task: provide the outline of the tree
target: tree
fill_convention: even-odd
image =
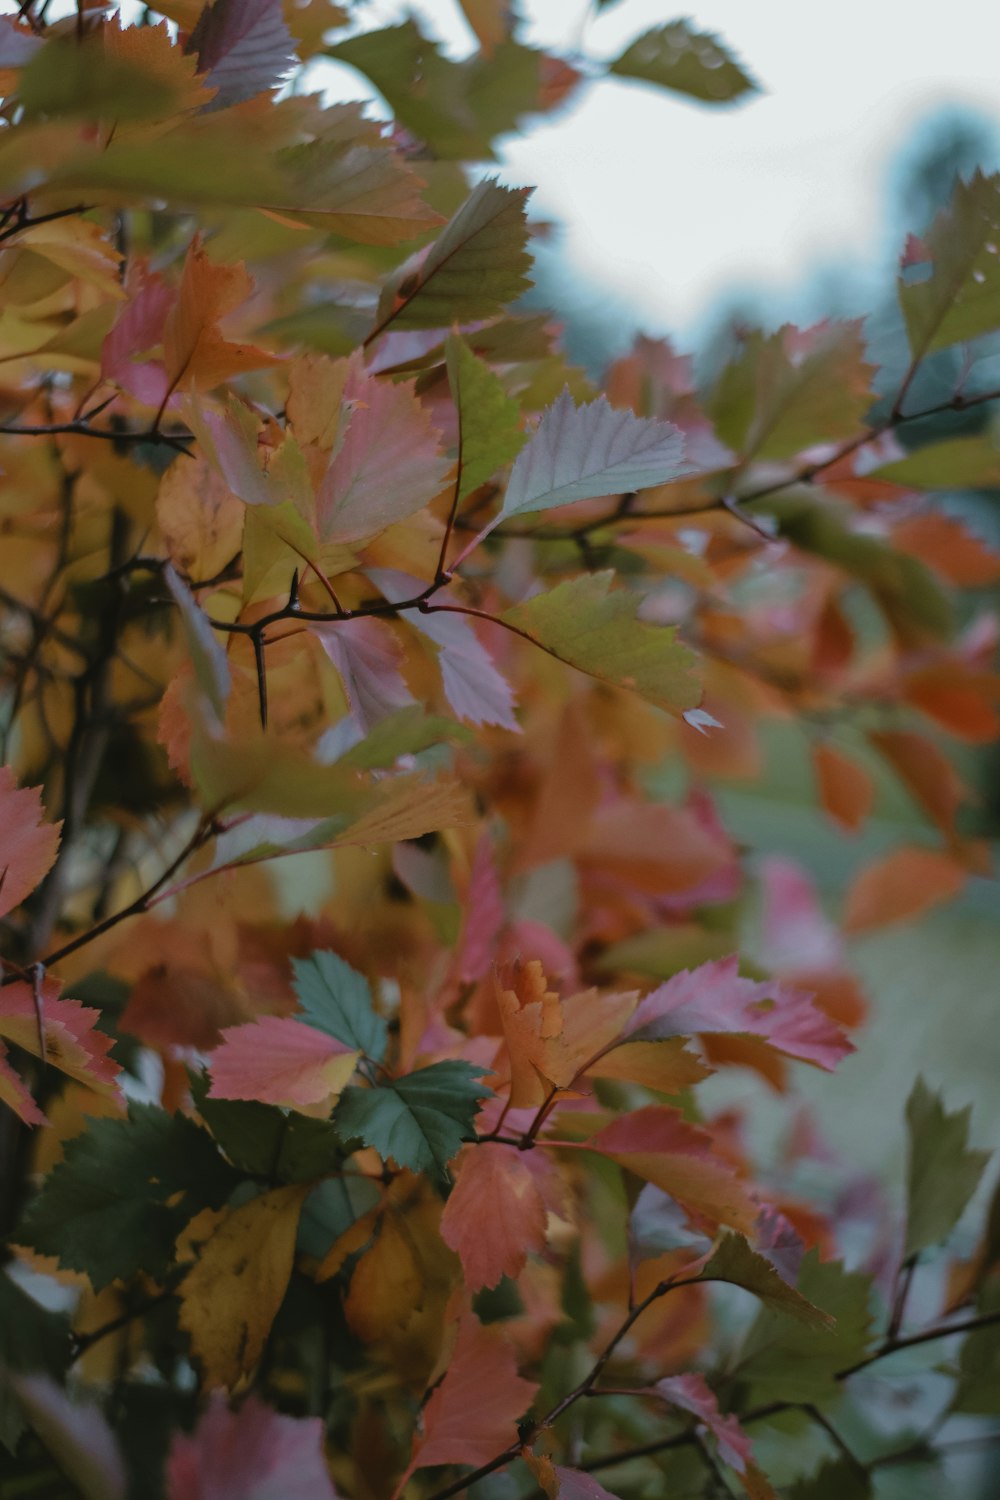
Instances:
[[[996,1211],[930,1320],[910,1321],[911,1285],[955,1228],[985,1169],[967,1120],[919,1081],[905,1109],[911,1151],[905,1216],[873,1210],[880,1251],[850,1270],[838,1258],[838,1216],[752,1164],[731,1118],[706,1115],[697,1085],[717,1068],[750,1067],[783,1092],[798,1065],[835,1069],[865,1011],[839,936],[800,869],[775,859],[752,879],[712,800],[716,780],[756,774],[761,721],[794,718],[811,747],[819,804],[847,834],[865,822],[884,765],[926,815],[926,837],[867,866],[843,900],[848,933],[920,915],[985,867],[948,745],[995,738],[997,686],[988,624],[955,631],[952,594],[1000,578],[1000,556],[933,505],[942,484],[997,485],[996,457],[985,431],[904,451],[895,438],[931,415],[911,398],[926,357],[962,345],[964,375],[932,411],[995,410],[975,344],[1000,323],[1000,179],[975,176],[905,258],[898,294],[911,349],[906,374],[881,406],[859,324],[751,332],[709,391],[668,344],[640,338],[597,388],[561,354],[557,328],[516,306],[531,272],[528,190],[464,175],[504,131],[585,87],[599,66],[532,51],[504,3],[462,0],[478,46],[464,62],[445,57],[412,21],[376,31],[330,0],[168,0],[131,26],[85,2],[65,21],[30,0],[0,23],[4,131],[0,144],[3,767],[0,778],[2,1209],[0,1474],[10,1495],[224,1497],[582,1496],[721,1493],[866,1496],[901,1465],[937,1472],[953,1429],[901,1430],[879,1373],[912,1347],[953,1350],[948,1415],[997,1412]],[[678,21],[639,37],[606,71],[717,104],[753,91],[722,43]],[[280,85],[320,53],[364,71],[393,110],[394,126]],[[753,888],[765,904],[756,962],[735,956]],[[681,787],[667,800],[652,785],[665,763]],[[306,912],[280,871],[297,861]]]

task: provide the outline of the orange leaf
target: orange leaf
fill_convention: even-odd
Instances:
[[[516,1440],[516,1422],[526,1412],[538,1389],[537,1385],[518,1376],[515,1355],[497,1326],[482,1327],[470,1313],[462,1316],[452,1357],[444,1377],[427,1402],[423,1418],[423,1435],[415,1439],[413,1459],[397,1490],[397,1496],[415,1469],[442,1464],[464,1464],[477,1466],[492,1459]]]
[[[224,380],[246,371],[277,363],[276,357],[254,346],[228,342],[221,333],[217,324],[250,296],[254,285],[243,264],[220,264],[211,262],[197,238],[189,248],[176,301],[166,320],[163,337],[165,367],[170,391],[185,383],[208,391]]]
[[[951,762],[931,740],[920,734],[902,731],[872,732],[868,738],[890,764],[914,799],[933,821],[947,833],[953,833],[957,810],[969,796],[969,792]]]
[[[457,1179],[442,1215],[441,1232],[446,1244],[457,1252],[462,1262],[465,1283],[470,1292],[497,1285],[503,1275],[516,1277],[525,1265],[528,1251],[541,1251],[545,1246],[547,1210],[538,1179],[538,1169],[552,1171],[551,1166],[538,1152],[523,1153],[508,1145],[490,1143],[464,1147],[453,1169]]]
[[[966,669],[958,662],[951,662],[946,666],[937,666],[924,669],[910,677],[903,690],[903,697],[954,737],[970,743],[986,743],[1000,735],[1000,717],[990,701],[1000,693],[1000,680],[994,674]]]
[[[923,562],[947,581],[960,587],[986,587],[1000,581],[1000,555],[967,529],[961,520],[937,510],[907,519],[893,529],[892,536],[893,547]]]
[[[896,850],[862,870],[851,885],[847,896],[844,927],[847,932],[859,932],[914,918],[936,905],[953,898],[962,889],[967,872],[954,858],[943,852],[911,846]]]
[[[20,904],[38,884],[53,864],[58,846],[61,824],[48,824],[42,821],[43,813],[40,788],[18,788],[13,773],[9,767],[3,765],[0,769],[0,917],[4,916]]]
[[[874,797],[874,787],[871,776],[861,766],[827,744],[820,742],[813,745],[812,756],[821,804],[828,815],[845,831],[856,832],[862,825],[870,812]]]

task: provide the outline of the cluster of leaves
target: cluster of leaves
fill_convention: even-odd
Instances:
[[[841,925],[852,933],[921,914],[986,866],[948,742],[987,743],[1000,728],[990,619],[957,626],[952,593],[1000,580],[1000,557],[933,503],[936,490],[1000,474],[985,431],[905,453],[895,433],[929,414],[912,393],[937,351],[966,347],[964,378],[930,414],[947,416],[1000,399],[978,376],[975,339],[1000,327],[1000,180],[976,178],[905,258],[898,292],[912,360],[887,395],[855,322],[750,334],[707,391],[666,343],[641,338],[598,389],[562,355],[556,327],[517,308],[531,266],[527,192],[463,174],[523,117],[552,110],[603,71],[717,104],[755,87],[721,43],[679,20],[640,37],[608,66],[529,48],[501,0],[461,0],[476,50],[455,61],[409,21],[380,31],[332,0],[168,0],[134,26],[83,0],[66,21],[31,0],[0,21],[0,455],[4,766],[0,772],[0,1175],[0,1439],[12,1494],[445,1500],[455,1494],[589,1499],[615,1495],[870,1496],[894,1470],[937,1472],[950,1416],[998,1411],[997,1225],[951,1273],[937,1322],[903,1331],[917,1261],[950,1237],[984,1170],[966,1121],[919,1083],[909,1103],[910,1169],[906,1221],[879,1201],[857,1269],[837,1260],[843,1212],[803,1196],[794,1171],[821,1149],[801,1130],[779,1171],[753,1171],[735,1115],[709,1113],[697,1086],[718,1068],[751,1068],[781,1092],[794,1062],[834,1070],[866,1004],[805,872],[776,858],[752,872],[715,810],[714,783],[758,774],[767,720],[799,726],[825,814],[847,834],[865,823],[884,766],[926,817],[926,839],[868,864],[846,894]],[[900,1426],[875,1367],[965,1334],[932,1435]],[[324,54],[361,71],[387,103],[393,124],[282,83]],[[763,907],[754,959],[735,958],[751,899]],[[664,764],[677,773],[670,800],[651,791]]]

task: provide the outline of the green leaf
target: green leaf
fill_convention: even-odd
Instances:
[[[495,316],[532,285],[526,275],[532,261],[526,249],[528,235],[525,208],[530,189],[508,189],[489,178],[481,181],[435,241],[417,260],[407,261],[385,285],[378,304],[375,330],[370,338],[392,324],[397,328],[426,329]]]
[[[161,77],[106,54],[101,37],[60,36],[53,37],[37,52],[22,73],[16,93],[28,119],[74,117],[85,119],[123,121],[162,118],[172,114],[180,101],[176,89]]]
[[[481,1083],[484,1070],[463,1061],[449,1060],[432,1064],[391,1082],[368,1089],[349,1087],[344,1090],[334,1120],[343,1141],[358,1139],[384,1157],[416,1172],[426,1171],[439,1182],[447,1181],[446,1167],[464,1141],[474,1136],[474,1121],[482,1100],[492,1092]]]
[[[353,969],[333,951],[316,951],[306,959],[293,959],[294,986],[304,1018],[312,1026],[379,1062],[384,1055],[387,1042],[387,1030],[385,1020],[375,1011],[370,987],[366,978]]]
[[[707,103],[727,103],[757,89],[757,85],[714,34],[694,30],[689,20],[677,20],[662,27],[653,29],[638,37],[609,67],[613,75],[645,81]]]
[[[951,1113],[946,1112],[940,1095],[931,1093],[922,1078],[918,1078],[907,1102],[906,1113],[909,1137],[909,1161],[907,1203],[907,1227],[904,1254],[908,1257],[946,1241],[976,1189],[991,1152],[968,1149],[971,1106]]]
[[[725,368],[712,394],[710,409],[719,439],[746,458],[788,458],[817,443],[847,439],[863,431],[865,416],[875,398],[870,385],[876,368],[866,362],[860,322],[842,322],[817,329],[804,336],[788,325],[767,336],[755,330],[746,337],[738,357]],[[810,340],[804,354],[796,350],[798,339]]]
[[[965,1337],[959,1358],[959,1383],[952,1402],[952,1410],[977,1415],[1000,1415],[1000,1323],[974,1330]],[[1000,1314],[1000,1294],[994,1281],[986,1290],[980,1301],[979,1310],[981,1314]]]
[[[207,1098],[205,1089],[206,1079],[203,1075],[195,1095],[199,1115],[224,1153],[238,1170],[276,1184],[289,1184],[317,1179],[337,1168],[343,1156],[338,1135],[331,1122],[251,1101],[235,1101]]]
[[[172,1261],[177,1235],[199,1210],[222,1207],[241,1179],[220,1155],[211,1137],[188,1118],[171,1115],[151,1105],[133,1105],[128,1119],[93,1119],[84,1133],[67,1142],[64,1159],[51,1170],[16,1231],[16,1242],[57,1258],[63,1267],[87,1274],[96,1291],[117,1278],[128,1279],[140,1271],[156,1279],[162,1277]]]
[[[745,1237],[735,1232],[727,1232],[698,1276],[699,1281],[723,1281],[742,1287],[752,1293],[774,1311],[784,1312],[813,1329],[830,1330],[835,1322],[830,1315],[815,1306],[785,1281],[765,1257],[752,1249]]]
[[[898,294],[914,359],[1000,328],[1000,175],[986,176],[977,171],[970,182],[957,181],[950,205],[939,213],[923,241],[931,264],[930,276],[915,282],[899,279]]]
[[[749,1388],[749,1402],[787,1401],[821,1403],[834,1397],[840,1388],[836,1373],[860,1361],[867,1352],[871,1318],[869,1308],[871,1278],[861,1272],[849,1273],[837,1262],[820,1262],[817,1251],[810,1251],[803,1261],[797,1289],[804,1298],[836,1319],[834,1328],[825,1332],[804,1325],[783,1312],[762,1309],[746,1337],[737,1374]]]
[[[863,583],[869,589],[891,625],[908,643],[916,644],[928,638],[947,639],[952,631],[952,614],[948,599],[921,561],[894,550],[879,539],[851,531],[845,519],[849,511],[796,490],[754,502],[754,513],[762,511],[775,517],[780,535],[802,550],[823,557]]]
[[[612,570],[574,578],[505,611],[501,618],[566,663],[603,681],[632,689],[651,702],[678,715],[698,704],[702,695],[696,672],[697,658],[676,640],[674,627],[651,625],[636,617],[641,598],[625,589],[611,590]]]
[[[685,472],[683,434],[672,423],[637,417],[629,410],[612,408],[604,396],[578,407],[566,388],[548,410],[514,464],[499,519],[548,509],[586,499],[642,489],[669,482]]]
[[[816,1473],[795,1483],[788,1491],[789,1500],[868,1500],[874,1494],[869,1476],[846,1458],[827,1460]]]
[[[460,478],[458,496],[459,502],[517,457],[526,440],[526,434],[521,430],[519,405],[507,395],[501,382],[488,365],[476,357],[458,334],[451,334],[446,343],[447,368],[452,397],[458,412]]]
[[[926,445],[910,452],[905,458],[883,465],[866,475],[866,479],[884,480],[926,491],[969,489],[1000,489],[1000,453],[987,432],[970,437],[961,437]]]
[[[465,742],[473,738],[472,731],[452,720],[427,715],[418,703],[406,706],[376,723],[366,737],[337,759],[336,765],[362,770],[391,768],[401,756],[417,754],[432,747],[452,742]]]

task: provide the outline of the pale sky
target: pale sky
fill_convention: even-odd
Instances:
[[[651,329],[689,331],[723,294],[739,284],[772,291],[779,310],[795,315],[793,290],[817,267],[878,260],[884,253],[889,169],[929,113],[957,104],[1000,120],[1000,5],[987,0],[864,0],[694,0],[676,10],[662,0],[619,0],[586,28],[586,51],[611,57],[639,32],[683,14],[725,40],[765,90],[733,108],[714,109],[693,104],[646,85],[609,79],[593,85],[552,122],[541,121],[503,147],[502,177],[511,184],[536,185],[535,211],[562,223],[562,246],[572,265],[596,283],[641,304]],[[464,48],[469,42],[455,0],[376,0],[367,8],[384,24],[416,12],[437,36]],[[521,0],[521,10],[534,21],[528,39],[544,44],[578,38],[586,0]],[[359,94],[357,75],[339,67],[333,87]]]

